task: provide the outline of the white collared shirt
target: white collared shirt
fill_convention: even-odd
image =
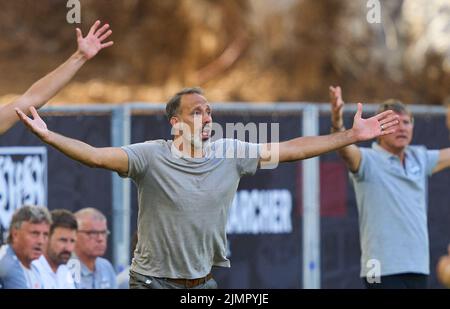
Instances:
[[[33,267],[28,268],[24,266],[21,262],[19,262],[24,274],[28,289],[41,289],[43,288],[43,284],[42,280],[39,275]]]
[[[44,255],[40,255],[42,256],[38,259],[32,262],[39,271],[43,285],[43,289],[75,289],[73,278],[69,269],[65,264],[60,265],[55,273],[50,266]]]

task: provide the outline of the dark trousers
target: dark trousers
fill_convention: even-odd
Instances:
[[[404,274],[399,274],[384,276],[380,276],[381,282],[379,283],[368,283],[367,278],[363,278],[363,282],[367,289],[424,289],[428,288],[428,275],[413,273],[402,273]]]

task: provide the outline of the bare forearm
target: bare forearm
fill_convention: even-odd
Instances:
[[[337,152],[341,158],[345,161],[346,166],[348,167],[350,171],[355,172],[358,170],[360,164],[361,158],[360,150],[357,146],[353,144],[339,149],[338,148]],[[340,125],[338,126],[333,125],[332,128],[332,133],[339,132],[344,132],[345,130],[341,119]],[[339,122],[335,122],[333,123],[338,123],[339,125]]]
[[[87,60],[80,52],[75,52],[70,58],[56,69],[45,76],[31,86],[22,96],[17,102],[17,106],[13,107],[18,107],[22,110],[27,110],[31,105],[38,109],[40,107],[57,94],[74,76]]]
[[[90,167],[101,167],[101,161],[98,155],[97,148],[91,146],[83,142],[63,136],[54,132],[49,131],[47,136],[41,140],[52,146],[69,157],[81,163]]]
[[[293,161],[306,159],[333,151],[357,142],[352,130],[347,130],[347,131],[335,133],[330,135],[307,137],[301,137],[280,144],[280,162]]]
[[[33,106],[38,109],[59,92],[73,77],[86,61],[86,60],[79,52],[75,52],[68,60],[53,71],[35,83],[20,97],[15,101],[5,106],[0,109],[0,134],[1,134],[8,130],[18,120],[14,109],[18,108],[28,114],[29,107]]]
[[[81,163],[90,167],[106,169],[112,171],[118,172],[120,174],[126,175],[128,171],[128,156],[123,149],[116,147],[97,148],[80,141],[66,137],[51,131],[50,131],[42,137],[43,141],[60,151],[69,157]]]

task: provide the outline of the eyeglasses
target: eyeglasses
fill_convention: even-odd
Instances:
[[[89,238],[96,238],[100,236],[103,237],[107,237],[109,236],[111,232],[108,230],[101,231],[89,230],[80,230],[77,232],[86,234]]]

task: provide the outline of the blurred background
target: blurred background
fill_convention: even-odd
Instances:
[[[74,82],[52,101],[58,103],[84,103],[140,101],[161,102],[186,84],[204,86],[211,101],[328,101],[327,85],[339,83],[344,88],[346,101],[377,102],[394,96],[408,103],[440,105],[450,101],[450,0],[381,0],[381,23],[367,23],[369,9],[365,0],[146,0],[81,0],[81,27],[85,34],[96,18],[111,24],[115,46],[107,50],[83,69]],[[0,76],[0,102],[9,102],[12,96],[22,93],[29,85],[68,57],[76,48],[74,25],[66,22],[66,0],[0,0],[0,72],[9,72]]]

